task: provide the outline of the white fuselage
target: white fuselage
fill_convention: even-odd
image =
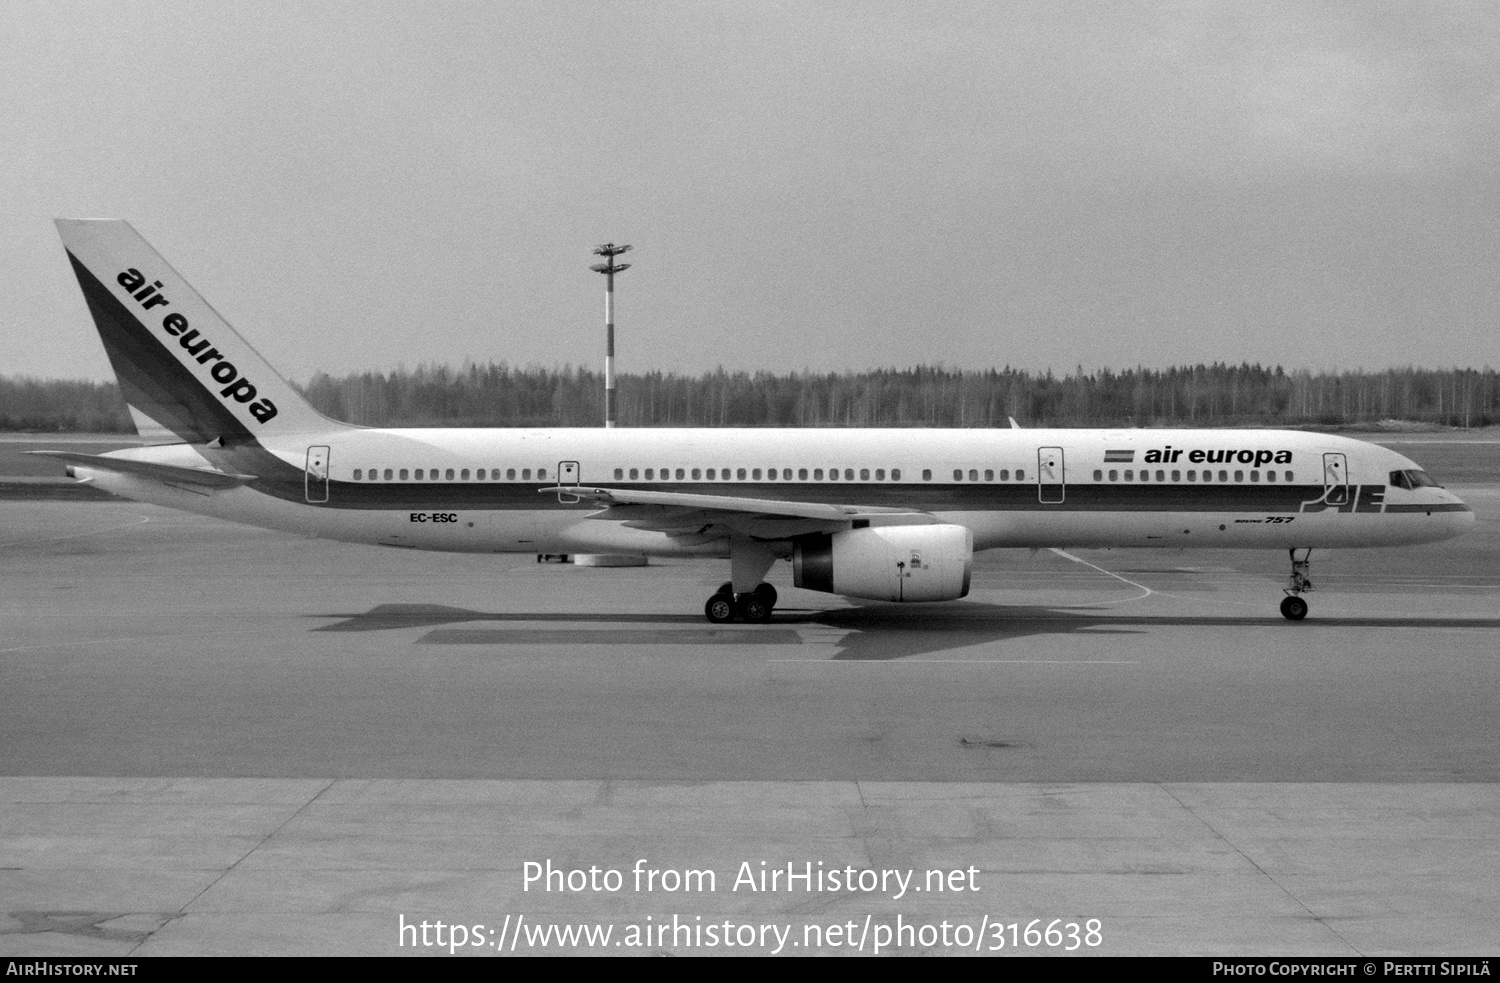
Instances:
[[[261,475],[274,463],[278,481],[213,491],[78,467],[79,475],[121,496],[256,525],[346,541],[464,552],[634,552],[655,555],[726,555],[728,537],[709,529],[700,537],[635,528],[586,503],[560,501],[557,485],[642,489],[754,499],[860,505],[924,512],[971,530],[975,550],[1002,547],[1344,547],[1396,545],[1447,539],[1472,525],[1473,515],[1454,494],[1437,487],[1397,488],[1391,474],[1419,466],[1388,449],[1348,438],[1303,432],[1251,430],[587,429],[344,429],[289,438],[255,449],[261,459],[188,444],[132,449],[112,456]]]

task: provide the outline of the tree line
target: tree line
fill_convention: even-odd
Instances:
[[[719,426],[840,427],[1004,427],[1011,417],[1025,427],[1296,426],[1339,427],[1394,420],[1467,428],[1500,423],[1500,387],[1495,369],[1400,369],[1325,372],[1218,363],[1174,368],[1083,371],[1061,376],[1009,368],[976,371],[938,366],[839,373],[712,372],[696,375],[656,372],[618,377],[618,423],[628,427]],[[320,372],[298,388],[324,415],[368,426],[597,426],[603,422],[603,373],[583,368],[521,368],[500,362],[332,375]],[[134,429],[115,383],[0,377],[0,430],[130,432]]]

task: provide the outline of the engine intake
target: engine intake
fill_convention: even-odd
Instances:
[[[972,533],[966,527],[948,524],[912,526],[877,526],[799,538],[794,544],[794,582],[797,587],[855,597],[887,601],[940,601],[965,597],[969,591],[972,560]]]

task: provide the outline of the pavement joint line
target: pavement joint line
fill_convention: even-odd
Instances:
[[[986,665],[990,664],[1007,665],[1137,665],[1141,662],[1134,660],[986,660],[982,659],[962,660],[906,659],[902,658],[888,659],[768,659],[769,663],[833,663],[848,664],[855,663],[888,665],[893,664],[941,664]]]
[[[1328,931],[1356,955],[1362,957],[1367,956],[1326,919],[1316,913],[1272,874],[1260,865],[1252,858],[1179,797],[1167,783],[1157,783],[1158,787],[1170,797],[1191,816],[1205,826],[1215,837],[1237,853],[1270,883],[1283,893],[1317,923]]]
[[[233,871],[246,859],[294,820],[331,788],[338,783],[339,779],[330,779],[319,790],[300,805],[278,825],[247,850],[242,856],[229,865],[200,891],[182,905],[179,911],[178,917],[184,917],[188,914],[187,909],[195,903]],[[127,955],[132,955],[162,927],[158,928],[146,934]]]
[[[161,641],[178,639],[201,638],[210,636],[247,635],[263,634],[278,630],[280,626],[272,625],[266,627],[251,629],[240,629],[232,631],[208,630],[201,632],[126,636],[65,642],[44,643],[0,649],[1,654],[41,650],[64,647],[75,647],[149,640]]]

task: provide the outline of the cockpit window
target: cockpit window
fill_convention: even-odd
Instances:
[[[1410,469],[1390,472],[1389,483],[1394,487],[1410,490],[1425,487],[1442,487],[1425,472],[1419,469]]]

